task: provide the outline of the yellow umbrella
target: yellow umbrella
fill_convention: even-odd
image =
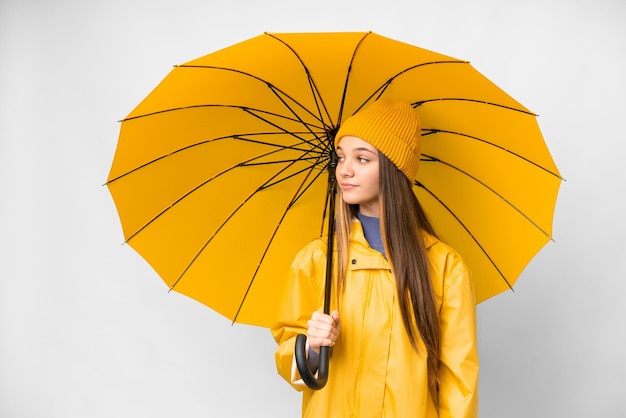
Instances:
[[[371,33],[318,33],[264,34],[176,67],[122,122],[118,145],[107,182],[120,217],[126,242],[142,255],[171,289],[194,298],[234,321],[270,327],[276,318],[276,295],[280,294],[287,268],[296,252],[311,240],[327,233],[329,208],[329,165],[333,151],[332,139],[341,121],[380,97],[403,99],[412,103],[419,113],[423,129],[423,156],[414,190],[442,238],[459,251],[473,271],[478,302],[511,288],[529,260],[551,239],[552,217],[561,178],[542,137],[535,115],[474,69],[470,63]]]

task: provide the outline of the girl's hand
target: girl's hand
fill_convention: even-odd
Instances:
[[[330,315],[317,311],[312,314],[311,318],[308,322],[308,330],[307,334],[309,347],[318,354],[321,346],[326,346],[333,347],[339,335],[340,327],[339,315],[338,311],[333,311]]]

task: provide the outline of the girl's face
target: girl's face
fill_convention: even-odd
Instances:
[[[337,180],[341,189],[343,199],[346,203],[359,205],[359,211],[364,215],[368,216],[379,217],[379,159],[377,149],[366,141],[354,136],[343,136],[337,146],[338,163],[336,170]]]

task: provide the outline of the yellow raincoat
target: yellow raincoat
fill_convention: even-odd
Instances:
[[[328,382],[322,390],[314,391],[306,387],[298,375],[294,357],[295,335],[307,333],[307,322],[312,312],[322,307],[326,253],[326,242],[321,239],[312,242],[297,255],[290,270],[290,289],[284,300],[281,312],[282,321],[271,330],[279,346],[275,354],[278,373],[298,390],[303,391],[302,417],[334,418],[361,417],[419,418],[450,417],[458,418],[477,417],[478,355],[476,341],[476,315],[474,296],[469,271],[457,253],[444,243],[429,235],[425,238],[436,305],[439,307],[441,344],[438,399],[428,387],[428,376],[425,346],[420,338],[417,351],[413,349],[406,332],[397,300],[396,284],[388,263],[381,253],[369,247],[364,237],[360,222],[355,219],[352,229],[349,270],[343,293],[339,296],[334,287],[332,308],[340,311],[341,333],[331,352]]]

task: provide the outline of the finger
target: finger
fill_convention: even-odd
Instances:
[[[335,322],[333,318],[330,315],[317,311],[312,314],[311,319],[315,321],[320,321],[318,322],[326,323],[331,325]]]
[[[337,334],[337,329],[328,324],[324,323],[315,323],[314,321],[310,321],[308,328],[308,335],[312,337],[329,339],[336,338]]]
[[[308,340],[309,346],[315,350],[317,352],[319,348],[320,347],[324,346],[331,347],[335,345],[335,341],[331,339],[321,338],[311,338],[309,339]]]
[[[336,339],[339,332],[339,328],[337,324],[330,324],[326,322],[317,321],[312,319],[307,322],[307,330],[309,335],[320,338]]]

